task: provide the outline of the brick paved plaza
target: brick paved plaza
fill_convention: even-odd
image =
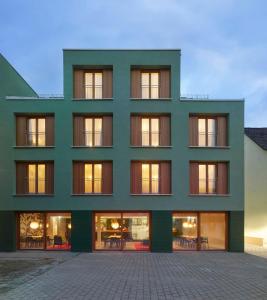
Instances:
[[[0,262],[22,264],[22,270],[28,264],[25,274],[17,269],[0,275],[0,298],[5,300],[12,299],[109,299],[234,299],[267,299],[267,258],[246,254],[215,252],[183,252],[166,254],[144,253],[97,253],[85,254],[45,252],[18,252],[14,253],[1,253]]]

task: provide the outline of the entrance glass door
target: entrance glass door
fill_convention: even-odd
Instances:
[[[109,251],[120,250],[149,251],[149,245],[150,241],[149,236],[149,213],[140,212],[124,213],[118,213],[95,213],[95,250],[109,250]]]

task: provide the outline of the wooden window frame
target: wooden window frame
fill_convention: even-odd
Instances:
[[[103,99],[103,70],[85,70],[83,75],[84,77],[84,93],[85,99],[89,99],[87,100],[94,99]],[[95,97],[96,91],[95,78],[95,74],[97,73],[101,73],[102,75],[102,85],[101,83],[102,96],[101,98],[97,98]],[[86,73],[88,73],[92,74],[92,85],[87,85],[86,82]],[[91,87],[92,89],[92,98],[86,98],[86,88],[90,88]],[[99,86],[98,86],[99,88],[101,87]]]
[[[46,139],[46,116],[30,116],[26,118],[26,136],[27,146],[36,147],[46,147],[47,142]],[[36,123],[36,131],[35,135],[36,141],[36,145],[31,145],[29,142],[29,134],[30,136],[29,127],[29,120],[32,120],[30,119],[34,119]],[[38,138],[40,134],[38,128],[38,120],[40,119],[44,119],[45,121],[45,129],[43,133],[45,141],[45,144],[40,146],[38,144]]]
[[[26,180],[27,182],[27,186],[28,194],[31,195],[45,195],[46,193],[46,184],[47,180],[46,175],[46,167],[47,169],[46,163],[39,162],[37,163],[28,163],[26,164],[27,168],[27,176]],[[45,176],[44,183],[45,191],[42,193],[41,194],[38,190],[38,185],[39,177],[38,166],[41,165],[45,165]],[[33,193],[29,192],[29,165],[34,165],[35,167],[35,181],[34,186],[35,184],[35,192]]]
[[[141,98],[144,99],[160,99],[160,71],[158,70],[141,70]],[[151,93],[152,89],[151,80],[151,74],[153,73],[157,73],[158,75],[158,86],[157,84],[158,90],[158,96],[157,98],[151,97],[152,91]],[[145,74],[143,73],[148,73],[149,75],[149,84],[147,85],[143,85],[142,80],[142,74]],[[142,93],[143,95],[142,89],[143,91],[143,87],[148,87],[149,91],[149,97],[147,98],[143,98]]]
[[[187,213],[188,215],[192,214],[192,215],[196,216],[197,220],[197,246],[195,250],[193,249],[188,250],[182,249],[174,249],[173,244],[172,245],[172,250],[173,252],[186,251],[228,251],[229,236],[228,231],[228,226],[229,215],[228,211],[173,211],[172,214],[172,221],[175,214]],[[224,214],[225,226],[225,249],[201,249],[200,236],[201,238],[201,214],[203,214],[204,213],[211,213]]]
[[[85,146],[88,147],[103,147],[103,117],[101,116],[89,116],[91,117],[85,116],[83,120],[84,124],[84,138]],[[101,136],[101,141],[100,145],[95,145],[95,133],[96,135],[95,128],[95,119],[101,119],[102,125],[102,129],[100,134]],[[92,146],[90,146],[86,145],[86,133],[87,135],[86,126],[86,119],[91,119],[92,121],[92,133],[91,131],[92,136]],[[90,131],[88,132],[89,134],[90,132]]]
[[[160,145],[160,117],[146,116],[142,116],[141,119],[141,146],[146,147],[159,147]],[[149,119],[149,127],[148,131],[149,139],[149,145],[143,145],[143,141],[142,136],[143,138],[142,121],[144,119]],[[153,146],[152,143],[152,137],[153,133],[151,129],[152,129],[152,119],[157,119],[158,123],[158,127],[159,129],[157,133],[158,133],[158,144],[157,146]]]
[[[149,176],[148,180],[149,184],[149,191],[148,193],[144,193],[142,190],[142,194],[151,194],[156,195],[160,194],[160,181],[161,177],[160,170],[160,163],[156,162],[142,162],[141,165],[141,171],[142,173],[142,168],[143,164],[148,164],[149,166]],[[158,191],[157,193],[153,192],[152,191],[152,165],[157,165],[158,167]],[[143,182],[143,177],[142,175],[141,182],[141,187]]]
[[[201,165],[205,165],[206,167],[206,183],[205,181],[206,189],[205,187],[206,192],[202,193],[199,192],[200,195],[216,195],[218,190],[217,183],[218,185],[218,163],[200,162],[198,164],[198,173],[199,171],[199,166]],[[215,166],[215,193],[210,193],[208,189],[209,189],[209,175],[208,166],[209,166],[211,165]],[[198,180],[198,185],[200,181],[200,177]]]
[[[205,119],[205,144],[204,146],[200,146],[199,143],[199,130],[198,133],[198,146],[203,147],[216,147],[217,145],[218,126],[217,117],[211,116],[198,116],[197,118],[199,122],[199,119]],[[214,146],[209,146],[208,143],[209,134],[208,129],[208,120],[214,120],[215,122],[215,132],[214,134],[215,142]]]
[[[102,194],[103,192],[103,163],[101,162],[84,162],[84,179],[84,194],[89,194],[87,195],[96,194]],[[85,174],[85,167],[86,163],[88,165],[92,165],[92,178],[91,182],[92,186],[92,191],[91,193],[85,192],[86,179]],[[101,184],[101,191],[99,192],[95,192],[94,189],[95,177],[94,172],[95,174],[94,167],[94,166],[98,164],[101,164],[101,179],[100,177]]]

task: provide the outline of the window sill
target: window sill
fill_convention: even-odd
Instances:
[[[92,98],[94,99],[88,98],[72,98],[73,101],[93,101],[91,102],[96,101],[113,101],[113,98]]]
[[[229,197],[232,195],[230,194],[190,194],[187,196],[198,197]]]
[[[188,146],[188,148],[204,149],[230,149],[230,146],[211,146],[213,147],[209,146]]]
[[[172,101],[172,98],[130,98],[131,101]]]
[[[150,149],[154,149],[163,148],[164,149],[165,148],[170,149],[168,148],[172,148],[172,146],[134,146],[130,145],[129,147],[132,148],[141,148]]]
[[[13,194],[13,197],[52,197],[55,195],[53,194]]]
[[[54,146],[13,146],[13,148],[18,149],[52,149],[56,147]]]
[[[130,194],[130,196],[172,196],[173,194],[172,193],[168,194],[154,194],[150,193],[152,194]]]
[[[84,193],[82,194],[71,194],[71,196],[113,196],[113,193],[109,194],[97,193]]]
[[[88,149],[101,148],[113,148],[113,146],[90,146],[92,147],[88,146],[76,146],[72,145],[71,148],[79,148],[77,149],[82,148]]]

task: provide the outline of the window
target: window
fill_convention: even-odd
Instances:
[[[155,99],[159,98],[159,72],[142,72],[141,75],[141,84],[142,98],[145,99]]]
[[[155,194],[159,193],[159,164],[142,164],[142,193],[155,193]]]
[[[50,115],[39,116],[17,115],[16,118],[16,146],[20,146],[25,147],[27,146],[32,147],[41,147],[54,146],[54,116]]]
[[[190,162],[190,194],[220,194],[224,195],[228,194],[228,162]]]
[[[53,162],[42,162],[38,163],[34,162],[16,162],[16,188],[17,194],[41,194],[39,195],[46,194],[54,194],[54,171]]]
[[[124,213],[112,212],[108,212],[104,213],[102,212],[100,213],[95,213],[95,241],[94,245],[96,250],[110,250],[112,251],[117,250],[148,251],[150,244],[150,240],[149,227],[150,217],[149,213],[143,212],[130,212]]]
[[[28,145],[33,146],[45,146],[45,118],[29,118],[28,120],[27,137]]]
[[[180,213],[174,213],[172,218],[173,224],[172,228],[173,236],[173,250],[226,250],[226,232],[227,214],[223,212],[200,212],[188,213],[182,212]]]
[[[189,146],[212,147],[227,147],[227,116],[203,116],[191,115],[189,122]]]
[[[71,213],[19,213],[19,249],[36,249],[59,250],[70,250],[71,246]]]
[[[159,146],[159,118],[142,118],[142,146]]]
[[[95,146],[101,146],[102,144],[102,118],[86,118],[84,119],[85,123],[85,145],[90,147]]]
[[[199,118],[198,121],[198,145],[201,146],[205,146],[212,147],[216,146],[216,120],[213,118]]]
[[[85,193],[101,193],[102,191],[102,164],[87,164],[87,162],[84,166],[85,172]]]
[[[105,161],[97,162],[91,161],[85,162],[81,161],[73,161],[73,194],[75,195],[104,194],[108,195],[113,193],[113,182],[112,165],[112,161]]]
[[[216,192],[216,187],[217,169],[215,164],[199,164],[199,193],[202,194],[215,194]]]
[[[85,98],[88,99],[101,99],[102,97],[102,82],[103,76],[102,72],[87,72],[83,75],[85,75]]]
[[[29,193],[33,193],[33,194],[37,193],[38,194],[45,193],[45,164],[29,164],[28,167],[28,189]]]

